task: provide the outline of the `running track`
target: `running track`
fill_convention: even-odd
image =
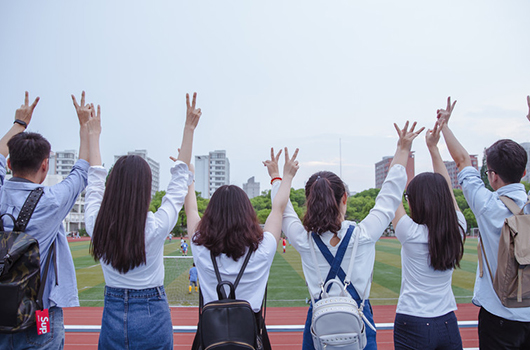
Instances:
[[[271,325],[304,325],[306,316],[307,308],[303,307],[267,307],[266,324]],[[100,325],[103,307],[64,308],[65,325]],[[65,350],[88,350],[97,349],[99,333],[76,333],[70,332],[66,334]],[[294,333],[284,332],[286,333],[269,333],[274,350],[282,350],[301,349],[302,339],[302,333],[298,332]],[[197,308],[176,307],[171,309],[173,326],[189,326],[196,325],[198,319]],[[375,323],[393,323],[396,306],[373,306],[374,312]],[[459,304],[456,314],[459,321],[477,321],[479,308],[471,304]],[[460,328],[464,348],[478,348],[478,336],[476,328]],[[392,330],[382,330],[377,332],[378,350],[393,350]],[[194,334],[188,333],[174,333],[174,350],[190,349]]]

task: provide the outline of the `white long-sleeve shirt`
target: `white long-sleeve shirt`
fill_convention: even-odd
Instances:
[[[343,221],[342,226],[337,235],[341,241],[350,225],[356,225],[341,265],[345,273],[347,272],[353,249],[354,240],[358,237],[359,243],[354,263],[351,279],[353,285],[362,299],[364,291],[368,291],[364,297],[368,298],[375,258],[375,244],[394,217],[397,208],[402,200],[402,195],[406,185],[407,177],[405,169],[402,165],[397,164],[391,168],[376,199],[374,208],[370,212],[367,217],[358,224],[348,221]],[[312,257],[309,245],[312,239],[295,212],[290,200],[283,214],[282,229],[293,246],[301,255],[303,271],[310,291],[314,298],[318,298],[320,291],[318,274]],[[324,280],[329,271],[330,266],[315,244],[319,269]],[[328,231],[320,236],[323,242],[334,256],[337,251],[340,243],[335,246],[330,245],[330,241],[334,234]],[[271,194],[272,202],[280,186],[280,180],[273,183]],[[334,295],[339,295],[339,287],[334,284],[329,294]]]
[[[110,287],[132,289],[144,289],[162,286],[164,281],[163,247],[165,239],[178,220],[178,214],[182,207],[189,188],[193,180],[193,175],[188,169],[187,165],[178,160],[171,169],[172,176],[161,205],[156,213],[148,212],[145,229],[146,264],[137,267],[125,273],[120,273],[110,265],[101,262],[106,285]],[[100,166],[92,166],[88,172],[88,184],[85,199],[85,221],[87,233],[92,237],[95,223],[98,214],[105,189],[105,182],[108,170]]]

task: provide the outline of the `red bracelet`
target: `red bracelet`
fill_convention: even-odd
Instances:
[[[280,177],[275,177],[271,179],[271,186],[275,180],[280,180],[281,182],[282,178]]]

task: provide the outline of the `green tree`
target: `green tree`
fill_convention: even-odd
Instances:
[[[475,228],[478,227],[477,222],[475,216],[469,207],[462,212],[466,220],[467,224],[467,231],[468,233],[471,228]]]
[[[530,192],[530,183],[528,182],[522,181],[523,185],[525,186],[525,190],[527,193]]]
[[[493,191],[493,189],[490,185],[488,177],[486,172],[487,168],[486,155],[486,148],[484,148],[483,156],[482,161],[482,166],[480,170],[480,174],[481,178],[485,185],[488,190]]]
[[[469,206],[463,194],[463,191],[459,189],[453,189],[454,195],[455,195],[455,199],[458,205],[458,206],[462,212],[466,209],[470,207]]]
[[[149,209],[152,212],[156,212],[161,205],[162,199],[165,196],[166,192],[164,191],[157,191],[153,197],[152,197]]]

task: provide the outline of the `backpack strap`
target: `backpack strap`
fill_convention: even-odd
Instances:
[[[231,298],[235,299],[235,290],[237,287],[245,269],[250,259],[251,255],[253,251],[249,249],[242,266],[237,276],[235,281],[230,288],[232,292],[232,286],[233,288],[234,292],[233,298],[231,293]],[[223,284],[232,285],[231,282],[222,281],[215,255],[210,251],[210,255],[218,283],[218,287]],[[219,298],[227,299],[226,294],[224,288],[217,288]]]
[[[320,282],[321,293],[324,292],[324,288],[325,282],[338,276],[341,281],[344,281],[347,276],[341,268],[341,264],[350,239],[355,226],[351,225],[339,246],[336,256],[334,257],[327,247],[316,233],[311,233],[313,239],[319,249],[326,260],[331,266],[330,270],[325,281],[323,280],[318,263],[314,247],[311,241],[309,243],[311,252]],[[349,287],[347,288],[354,299],[361,300],[354,288],[350,288],[354,290],[352,292]],[[315,301],[311,292],[310,294],[313,304]],[[349,271],[350,275],[351,271]]]
[[[31,191],[26,200],[20,211],[19,215],[14,226],[13,231],[24,232],[29,221],[34,211],[36,206],[40,199],[43,193],[43,188],[39,187]]]
[[[499,196],[499,198],[507,208],[511,211],[513,215],[519,215],[523,214],[523,212],[524,206],[525,206],[529,203],[527,202],[523,207],[523,209],[518,206],[512,199],[506,196]]]

